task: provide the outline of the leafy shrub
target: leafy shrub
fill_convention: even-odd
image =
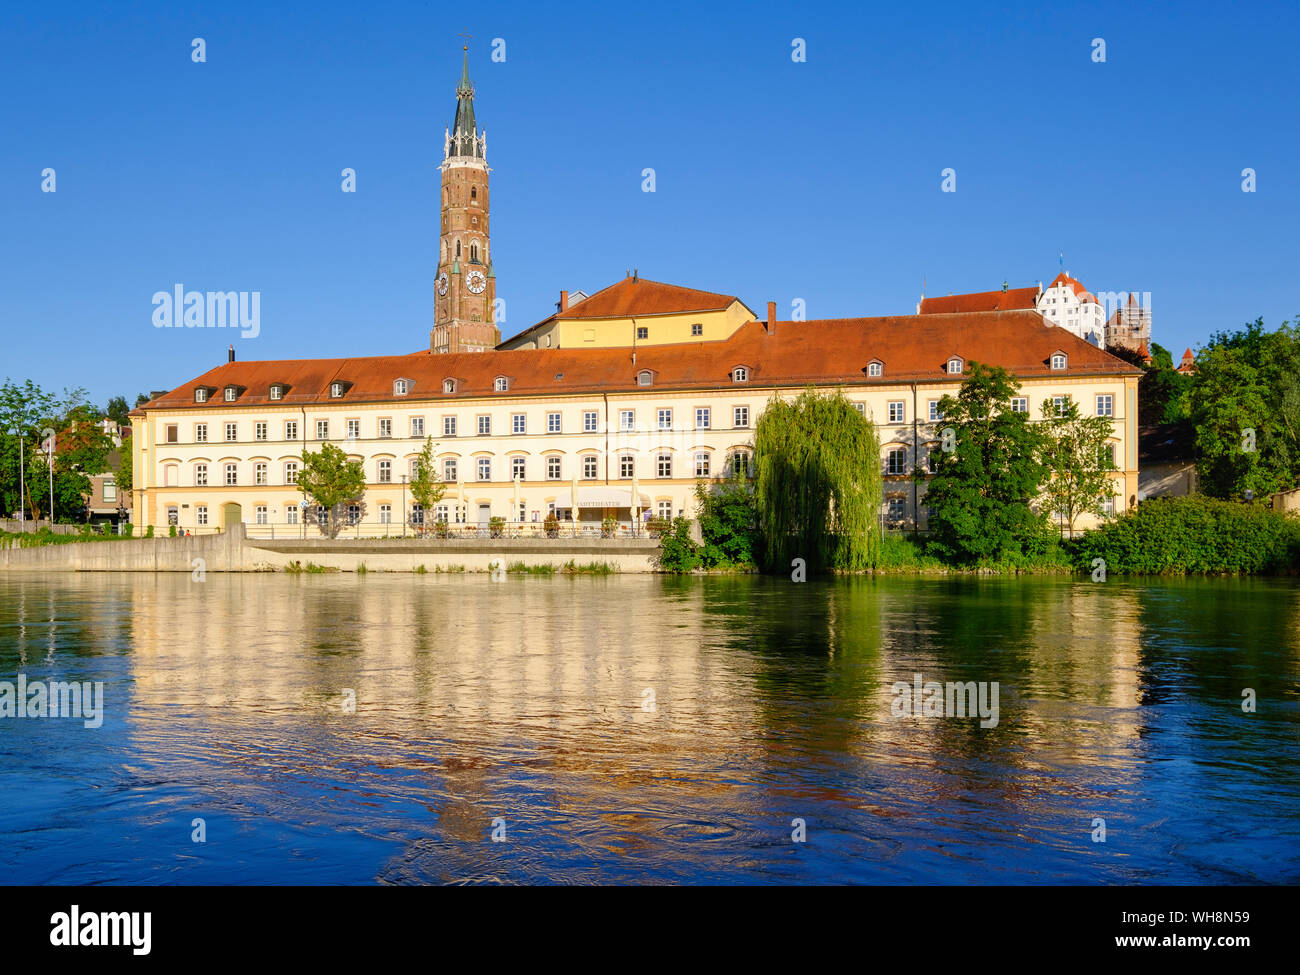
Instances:
[[[723,482],[708,487],[703,481],[697,482],[696,491],[703,544],[698,551],[705,568],[750,566],[754,563],[757,546],[756,502],[752,489],[742,476],[734,474]]]
[[[489,525],[490,537],[497,538],[501,537],[507,520],[501,516],[492,516],[489,520]]]
[[[700,558],[695,544],[690,535],[690,521],[682,516],[672,521],[670,528],[660,532],[660,550],[655,560],[662,571],[672,573],[689,573],[700,565]]]
[[[543,523],[543,528],[547,537],[552,538],[558,537],[559,523],[558,519],[553,512],[549,512]]]
[[[1107,573],[1175,574],[1224,573],[1274,573],[1294,570],[1300,562],[1300,518],[1257,505],[1195,497],[1150,499],[1067,545],[1079,570],[1091,571],[1094,558],[1104,559]]]
[[[149,524],[146,528],[146,532],[144,537],[150,539],[154,538],[154,526]]]

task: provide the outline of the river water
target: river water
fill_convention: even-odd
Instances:
[[[102,725],[72,717],[0,717],[0,882],[11,883],[1143,883],[1300,882],[1300,588],[1281,580],[1133,581],[869,578],[801,583],[761,578],[512,577],[496,582],[486,575],[173,575],[0,573],[0,682],[103,681]],[[894,683],[911,684],[921,681],[999,683],[997,725],[974,716],[898,716]],[[1242,709],[1245,688],[1256,697],[1254,713]]]

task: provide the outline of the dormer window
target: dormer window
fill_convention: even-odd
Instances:
[[[345,387],[343,382],[331,382],[329,392],[331,398],[340,398],[344,395]]]
[[[648,386],[652,385],[653,379],[652,371],[646,370],[642,370],[637,375],[637,385],[642,386]]]
[[[228,386],[224,388],[224,400],[227,402],[234,402],[237,398],[238,392],[236,388],[232,386]]]
[[[1067,367],[1067,355],[1061,352],[1057,352],[1052,355],[1050,361],[1050,366],[1052,370],[1065,370]]]
[[[444,379],[443,386],[444,393],[449,394],[456,392],[456,381],[453,379]]]
[[[509,386],[509,381],[507,377],[503,376],[497,376],[494,381],[494,390],[498,392],[504,392],[508,390]]]
[[[203,403],[207,401],[208,395],[208,389],[201,387],[195,388],[195,403]]]
[[[963,360],[959,357],[953,357],[948,360],[947,367],[947,373],[952,374],[961,374],[963,371]]]
[[[405,379],[398,379],[394,381],[393,390],[395,396],[404,396],[409,392],[410,386],[410,381]]]
[[[878,360],[873,360],[868,364],[867,371],[867,375],[870,377],[879,377],[883,375],[883,363]]]
[[[747,367],[743,366],[736,366],[731,372],[732,381],[738,383],[747,382],[749,377],[749,371]]]
[[[271,400],[276,401],[281,400],[283,397],[284,387],[279,384],[271,384],[270,389],[269,396]]]

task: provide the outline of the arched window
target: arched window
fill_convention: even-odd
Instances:
[[[651,372],[647,370],[643,370],[637,374],[637,384],[641,386],[648,386],[652,385],[653,377]]]
[[[470,245],[470,259],[472,263],[479,263],[479,250],[477,241],[472,241]]]
[[[494,382],[494,387],[495,391],[502,392],[508,390],[508,379],[503,376],[501,377],[497,377]]]
[[[883,373],[883,365],[878,361],[872,361],[868,367],[868,375],[872,377],[880,377]]]
[[[455,391],[456,384],[454,379],[445,379],[443,385],[444,393],[454,393]]]
[[[1051,361],[1051,368],[1054,370],[1062,370],[1066,369],[1067,363],[1067,358],[1065,354],[1061,353],[1052,354]]]
[[[461,255],[461,244],[459,239],[457,238],[455,248],[455,255],[458,260]]]
[[[963,370],[963,360],[957,357],[949,359],[947,366],[947,372],[950,374],[960,374]]]
[[[748,381],[748,371],[747,367],[741,366],[736,366],[732,372],[732,377],[733,381],[739,383]]]
[[[476,187],[472,187],[470,196],[471,200],[476,200],[477,196],[477,191]]]

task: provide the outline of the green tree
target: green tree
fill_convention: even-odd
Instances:
[[[1084,514],[1103,515],[1103,501],[1114,493],[1112,474],[1115,468],[1109,439],[1113,431],[1113,422],[1109,416],[1082,416],[1076,402],[1067,398],[1059,407],[1050,400],[1043,403],[1041,429],[1044,439],[1043,458],[1047,467],[1048,479],[1044,487],[1044,496],[1051,511],[1060,513],[1069,537],[1073,538],[1075,522]]]
[[[1197,358],[1197,370],[1188,396],[1189,412],[1197,431],[1198,471],[1202,492],[1220,498],[1242,498],[1248,491],[1257,496],[1294,487],[1300,479],[1300,333],[1284,322],[1275,332],[1266,331],[1261,318],[1240,330],[1215,333]]]
[[[349,459],[344,451],[333,444],[325,443],[319,452],[303,451],[301,468],[297,480],[298,487],[305,496],[329,512],[328,534],[333,539],[340,529],[339,505],[359,499],[363,495],[366,482],[361,462]]]
[[[126,427],[129,423],[129,409],[125,397],[119,396],[111,398],[108,402],[105,412],[105,416],[119,424],[120,427]]]
[[[756,503],[752,487],[740,469],[733,465],[728,476],[719,482],[710,484],[702,480],[697,482],[695,491],[703,544],[699,552],[702,563],[707,568],[723,566],[751,566],[755,563],[756,533]]]
[[[655,560],[662,571],[672,573],[689,573],[701,564],[697,548],[691,537],[689,519],[680,517],[671,521],[660,534],[660,549]]]
[[[985,563],[1019,559],[1040,554],[1050,542],[1051,531],[1045,514],[1037,509],[1040,492],[1048,471],[1043,461],[1044,435],[1025,413],[1012,410],[1011,400],[1021,387],[1004,369],[973,362],[956,397],[946,396],[939,402],[943,420],[941,446],[952,446],[939,452],[937,469],[928,486],[924,501],[932,509],[930,546],[935,555],[951,563]]]
[[[854,409],[840,391],[823,395],[809,388],[792,401],[773,400],[762,413],[755,431],[755,512],[761,541],[758,556],[767,571],[788,571],[793,559],[802,557],[809,572],[827,568],[860,569],[870,566],[880,540],[879,512],[882,498],[880,444],[872,424]]]
[[[414,472],[409,484],[413,500],[420,505],[426,515],[420,526],[421,533],[432,527],[432,513],[436,505],[440,503],[445,495],[446,485],[437,474],[434,452],[434,443],[430,435],[416,459]]]

